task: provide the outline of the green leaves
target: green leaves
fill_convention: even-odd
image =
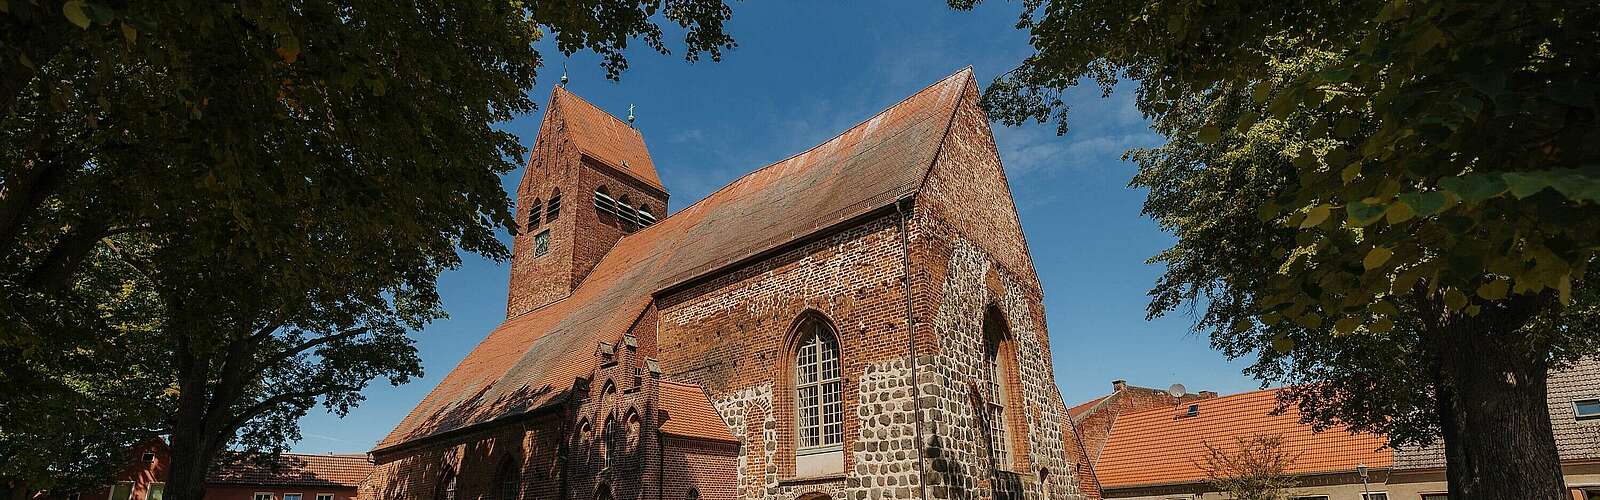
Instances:
[[[1386,205],[1379,203],[1369,203],[1365,201],[1358,201],[1347,206],[1348,222],[1355,227],[1362,227],[1367,226],[1379,220],[1385,214],[1388,209]]]
[[[1393,254],[1391,249],[1380,247],[1376,247],[1369,251],[1363,260],[1363,267],[1368,271],[1382,267],[1390,258]]]
[[[1310,228],[1318,226],[1328,219],[1332,211],[1332,207],[1325,205],[1319,205],[1308,210],[1306,216],[1299,226],[1302,229]]]
[[[82,29],[87,29],[90,23],[88,7],[85,1],[81,0],[71,0],[64,3],[62,7],[62,13],[71,23]]]

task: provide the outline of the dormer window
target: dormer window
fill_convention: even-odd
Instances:
[[[1574,402],[1575,419],[1591,419],[1600,418],[1600,399],[1590,399],[1586,400],[1579,400]]]

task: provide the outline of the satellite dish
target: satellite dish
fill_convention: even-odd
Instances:
[[[1175,398],[1180,398],[1186,395],[1186,388],[1181,384],[1172,384],[1167,391],[1169,395]]]

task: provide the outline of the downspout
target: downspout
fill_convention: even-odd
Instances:
[[[907,335],[910,354],[911,381],[914,412],[914,432],[916,441],[915,450],[917,456],[919,488],[923,499],[929,498],[927,484],[923,430],[923,413],[921,405],[920,382],[918,371],[918,347],[915,330],[914,313],[912,298],[912,284],[907,221],[910,214],[905,207],[913,203],[912,198],[908,197],[895,203],[901,242]]]

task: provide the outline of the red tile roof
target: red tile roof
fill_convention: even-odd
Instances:
[[[285,453],[266,464],[258,463],[243,455],[234,454],[212,468],[206,480],[207,484],[228,484],[270,486],[297,486],[356,487],[373,471],[373,466],[365,454],[338,454],[326,455]]]
[[[493,330],[376,448],[383,449],[432,435],[530,411],[559,400],[577,377],[589,376],[597,359],[592,355],[599,341],[616,341],[650,304],[654,293],[891,204],[915,193],[931,166],[961,98],[976,83],[969,68],[948,77],[832,139],[805,152],[747,174],[696,203],[619,241],[569,297],[509,320]],[[551,105],[551,115],[582,107]]]
[[[1359,463],[1376,468],[1388,468],[1393,461],[1382,437],[1369,434],[1353,434],[1337,428],[1314,434],[1311,425],[1301,424],[1298,409],[1292,406],[1280,415],[1275,415],[1277,390],[1265,390],[1191,402],[1172,408],[1158,408],[1121,415],[1096,465],[1096,471],[1102,487],[1107,489],[1145,485],[1204,481],[1207,477],[1202,467],[1206,442],[1218,446],[1231,446],[1236,438],[1256,435],[1281,436],[1286,453],[1297,458],[1289,471],[1297,474],[1354,470]],[[1180,416],[1188,405],[1198,405],[1198,416]]]
[[[564,118],[574,144],[583,154],[630,175],[657,189],[665,191],[646,148],[641,134],[630,125],[566,90],[558,85],[553,92],[547,113]]]
[[[737,442],[701,386],[679,383],[665,380],[660,383],[660,407],[666,412],[667,418],[661,425],[661,432],[683,437],[733,442]]]

